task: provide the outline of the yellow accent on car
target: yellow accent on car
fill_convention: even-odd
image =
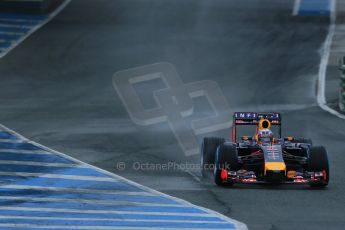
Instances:
[[[284,162],[265,162],[265,172],[264,170],[265,176],[267,171],[285,171],[286,174],[286,166]]]

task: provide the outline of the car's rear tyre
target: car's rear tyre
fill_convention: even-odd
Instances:
[[[326,173],[326,174],[325,178],[317,182],[310,183],[310,186],[315,187],[324,187],[328,185],[329,181],[329,165],[327,153],[326,149],[322,146],[317,146],[319,147],[311,147],[309,152],[308,165],[308,171],[313,172],[322,172]]]
[[[205,137],[203,140],[201,148],[201,172],[203,177],[207,177],[207,172],[212,172],[214,168],[215,158],[216,153],[217,149],[218,146],[225,142],[225,138],[211,137]]]
[[[310,144],[312,147],[312,143],[313,144],[311,139],[307,138],[298,138],[296,139],[295,139],[291,142],[296,143],[303,143]]]
[[[239,166],[238,163],[238,155],[236,147],[231,143],[223,143],[218,147],[216,155],[215,166],[214,175],[215,183],[219,186],[231,185],[234,184],[230,181],[226,181],[222,180],[221,175],[221,171],[224,169],[228,171],[238,171]]]

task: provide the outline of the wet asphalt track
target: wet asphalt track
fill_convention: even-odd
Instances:
[[[343,164],[345,160],[342,144],[345,137],[345,121],[333,117],[316,106],[315,87],[319,61],[319,49],[327,34],[328,20],[315,18],[292,17],[292,1],[254,1],[250,0],[238,1],[229,0],[203,1],[186,0],[166,1],[96,1],[74,0],[59,16],[0,61],[1,90],[0,95],[0,122],[38,142],[166,193],[188,200],[195,204],[213,209],[247,224],[252,229],[342,229],[345,224],[344,192],[345,186]],[[306,187],[286,186],[277,187],[263,186],[237,186],[233,188],[218,188],[208,179],[196,180],[188,174],[180,171],[156,172],[139,172],[128,169],[121,171],[116,170],[116,162],[121,161],[131,164],[136,161],[159,163],[171,161],[199,163],[198,156],[185,158],[167,124],[142,127],[133,123],[112,86],[111,77],[115,71],[163,61],[170,62],[176,67],[185,83],[208,79],[218,82],[233,111],[247,110],[256,111],[275,110],[284,112],[283,134],[312,137],[315,144],[323,144],[328,148],[331,167],[331,184],[326,190],[311,190]],[[230,137],[230,129],[210,134]]]

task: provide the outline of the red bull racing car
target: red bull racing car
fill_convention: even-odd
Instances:
[[[291,137],[281,138],[281,115],[278,113],[266,113],[236,112],[233,117],[232,138],[231,142],[225,141],[225,139],[216,137],[206,137],[203,141],[201,151],[201,163],[202,173],[205,175],[207,168],[214,168],[214,179],[216,184],[220,186],[225,185],[231,185],[235,183],[269,183],[280,184],[284,183],[297,184],[308,184],[314,187],[324,187],[328,185],[329,179],[329,166],[326,148],[322,146],[313,146],[311,140],[302,138],[298,139]],[[254,136],[241,136],[238,141],[237,133],[238,126],[254,126],[255,133]],[[272,131],[273,127],[277,129],[277,138]]]

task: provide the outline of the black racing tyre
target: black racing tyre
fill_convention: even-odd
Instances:
[[[308,165],[308,171],[313,172],[318,172],[322,171],[326,173],[326,179],[321,181],[314,183],[309,184],[313,187],[324,187],[328,185],[329,179],[329,165],[327,153],[326,149],[322,146],[317,146],[319,147],[311,147],[309,152]]]
[[[311,139],[307,138],[297,138],[295,139],[291,142],[296,143],[306,143],[311,145],[312,147],[312,143],[313,144]]]
[[[231,185],[232,185],[232,183],[228,181],[229,182],[225,182],[221,180],[221,170],[224,169],[231,171],[238,171],[239,166],[238,163],[238,155],[236,147],[231,143],[223,143],[218,147],[216,155],[215,165],[214,176],[215,182],[218,186]]]
[[[216,151],[218,146],[225,142],[225,138],[211,137],[205,137],[203,140],[201,148],[201,172],[203,177],[206,177],[208,171],[212,171],[214,167]]]

